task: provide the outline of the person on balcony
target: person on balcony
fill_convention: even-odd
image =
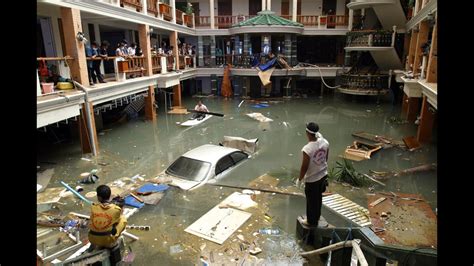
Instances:
[[[97,55],[97,51],[93,51],[95,50],[90,46],[86,46],[86,55],[89,59],[87,62],[88,76],[90,85],[92,86],[97,83],[97,80],[93,70],[93,60],[90,60],[90,58],[95,58]]]
[[[209,112],[208,108],[203,104],[201,100],[200,99],[194,109],[195,111],[202,112]],[[192,119],[194,119],[201,120],[205,118],[206,114],[202,113],[194,113],[192,117]]]
[[[125,58],[126,56],[127,58],[127,53],[124,51],[126,51],[125,47],[125,43],[124,42],[120,42],[118,45],[118,46],[115,52],[115,55],[123,58],[124,60]]]
[[[100,83],[106,83],[104,80],[100,70],[102,59],[100,60],[92,60],[92,78],[94,83],[96,83],[97,79]],[[103,47],[104,43],[102,43],[100,50],[97,43],[95,41],[91,43],[92,50],[92,54],[91,58],[107,58],[107,46]],[[103,53],[104,49],[105,51],[105,56]]]
[[[129,46],[127,50],[128,52],[128,56],[132,56],[131,57],[136,55],[136,50],[137,46],[136,43],[131,43],[130,48]]]

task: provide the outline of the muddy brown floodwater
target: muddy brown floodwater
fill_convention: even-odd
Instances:
[[[189,115],[166,115],[161,107],[156,122],[151,123],[139,118],[103,131],[99,135],[100,155],[90,161],[83,160],[78,140],[73,143],[52,145],[38,150],[38,161],[56,162],[55,165],[41,165],[41,169],[55,167],[55,173],[47,187],[60,187],[60,180],[73,184],[77,182],[79,174],[98,168],[99,184],[83,185],[85,194],[98,186],[122,177],[131,177],[137,174],[150,178],[154,177],[183,153],[200,145],[208,143],[218,144],[225,135],[259,139],[258,153],[217,182],[225,185],[244,186],[260,175],[267,173],[279,179],[281,187],[291,185],[291,179],[298,175],[301,157],[301,149],[305,144],[305,123],[311,121],[318,122],[322,135],[330,142],[329,167],[333,167],[346,147],[354,141],[351,133],[361,131],[388,136],[399,140],[407,136],[416,136],[416,124],[394,124],[387,121],[392,117],[400,117],[400,107],[386,103],[358,102],[337,95],[323,98],[294,99],[269,103],[269,108],[253,108],[254,103],[246,101],[239,107],[240,99],[203,98],[204,102],[211,112],[224,113],[224,117],[213,117],[202,124],[191,128],[180,127],[175,123],[185,121]],[[255,257],[270,263],[301,263],[300,258],[293,253],[301,247],[295,237],[297,215],[305,213],[305,201],[303,197],[266,193],[259,194],[256,200],[259,204],[257,208],[247,209],[253,216],[221,246],[185,232],[184,229],[232,193],[238,189],[204,186],[192,192],[184,192],[176,188],[170,188],[157,206],[147,205],[129,219],[129,224],[150,225],[151,231],[129,230],[141,238],[129,244],[137,255],[133,265],[166,265],[170,264],[187,265],[198,264],[201,255],[209,259],[211,251],[214,262],[229,264],[240,264],[244,258],[236,236],[241,233],[248,242],[255,241],[263,251]],[[370,170],[383,171],[397,171],[423,164],[436,163],[437,153],[436,141],[413,152],[395,148],[381,150],[373,155],[372,159],[354,163],[356,170],[366,174]],[[433,171],[391,178],[384,181],[387,187],[375,186],[376,191],[390,191],[423,195],[433,209],[437,208],[437,171]],[[330,181],[329,191],[341,194],[362,206],[367,207],[367,188],[355,189]],[[89,208],[75,203],[75,199],[62,199],[68,205],[60,206],[64,213],[71,211],[89,214]],[[259,228],[276,227],[282,231],[282,236],[253,235]],[[275,121],[267,123],[261,123],[246,116],[250,112],[259,112]],[[322,213],[329,222],[337,226],[347,226],[339,219],[333,219],[335,214],[323,207]],[[183,99],[183,105],[193,109],[197,98]],[[171,246],[174,251],[183,250],[175,254],[170,254]]]

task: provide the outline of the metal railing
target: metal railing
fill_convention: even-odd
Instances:
[[[347,33],[346,47],[358,47],[362,46],[375,47],[393,47],[395,39],[396,32],[369,30],[363,31],[352,31]]]
[[[377,90],[388,89],[389,75],[383,74],[360,74],[340,73],[336,73],[336,80],[337,84],[341,86],[342,88],[358,90]]]

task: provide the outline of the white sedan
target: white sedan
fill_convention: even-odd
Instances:
[[[171,185],[179,187],[184,190],[190,190],[195,189],[208,182],[214,182],[228,173],[233,168],[249,158],[249,155],[237,149],[223,146],[209,144],[205,144],[187,152],[174,161],[168,168],[157,177],[162,182],[168,183]]]

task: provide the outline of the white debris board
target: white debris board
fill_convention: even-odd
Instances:
[[[219,208],[219,205],[224,204],[235,194],[240,192],[235,192],[222,202],[213,208],[185,229],[185,232],[198,236],[216,243],[221,244],[228,238],[244,223],[251,217],[251,213],[250,213],[232,208]]]
[[[357,224],[362,227],[367,226],[372,224],[369,217],[369,211],[365,208],[353,202],[339,194],[331,194],[333,195],[325,196],[322,200],[324,205],[333,211]]]

